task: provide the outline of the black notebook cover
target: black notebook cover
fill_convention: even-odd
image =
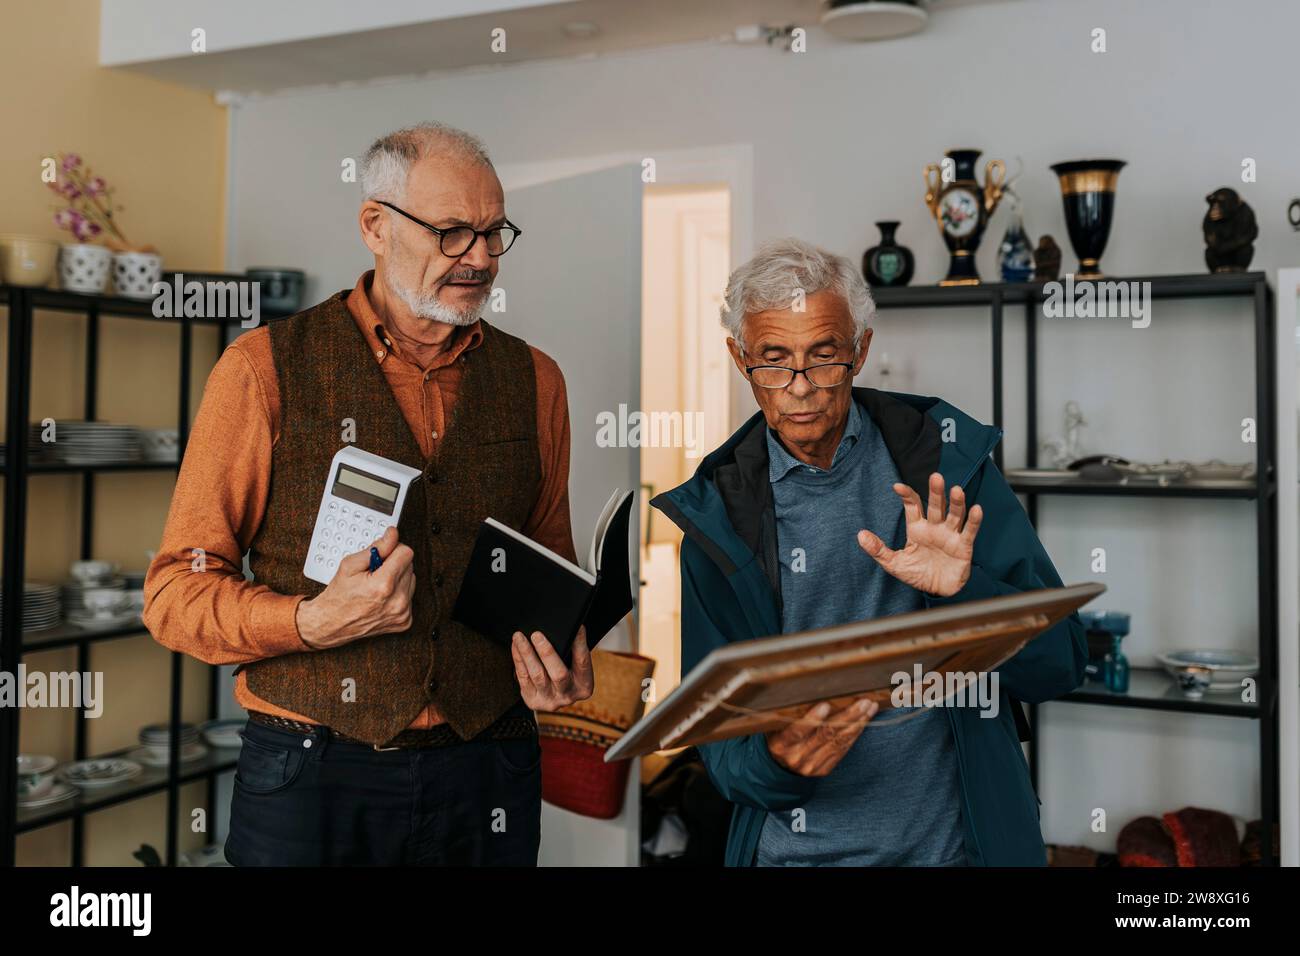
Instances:
[[[628,557],[630,512],[634,496],[628,493],[619,504],[606,529],[600,556],[600,570],[593,585],[547,550],[525,542],[486,520],[480,528],[451,618],[508,647],[514,632],[542,632],[566,663],[571,662],[571,646],[580,626],[586,623],[588,647],[593,647],[633,608]]]

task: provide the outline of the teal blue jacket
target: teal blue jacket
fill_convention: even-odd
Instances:
[[[651,501],[685,532],[680,554],[682,663],[686,673],[714,649],[731,642],[782,633],[774,505],[768,475],[764,419],[757,413],[721,447],[703,459],[692,479]],[[1065,694],[1082,683],[1088,651],[1078,614],[1072,614],[1032,641],[999,668],[1000,700],[997,718],[980,718],[978,708],[943,707],[951,723],[959,771],[967,863],[977,866],[1033,866],[1046,864],[1037,800],[1021,745],[1021,701],[1039,703]],[[948,486],[961,485],[970,505],[979,504],[984,512],[968,583],[951,598],[925,597],[928,607],[1062,585],[1020,502],[990,457],[1002,431],[980,423],[941,399],[854,388],[853,396],[877,424],[902,479],[926,500],[929,474],[939,471]],[[765,814],[803,806],[817,788],[818,779],[796,775],[774,762],[761,733],[700,746],[700,754],[717,789],[734,805],[726,856],[727,866],[753,865]]]

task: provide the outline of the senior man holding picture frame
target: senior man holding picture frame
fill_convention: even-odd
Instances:
[[[734,364],[749,381],[760,411],[703,461],[692,479],[651,502],[682,528],[682,657],[684,671],[731,642],[890,616],[948,604],[1060,586],[1061,580],[1013,492],[989,456],[1002,434],[942,400],[852,387],[868,356],[875,304],[851,261],[793,238],[769,243],[730,276],[722,315]],[[735,805],[727,849],[727,865],[1045,865],[1036,798],[1020,743],[1024,731],[1019,701],[1042,702],[1081,684],[1087,652],[1080,620],[1071,612],[998,667],[1001,700],[996,720],[965,707],[897,708],[873,722],[879,706],[865,697],[837,706],[821,701],[781,729],[702,744],[699,749],[715,786]]]

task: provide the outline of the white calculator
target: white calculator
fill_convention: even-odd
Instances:
[[[348,445],[335,454],[320,505],[304,569],[306,578],[326,584],[331,581],[342,558],[368,547],[391,525],[397,526],[409,485],[421,475],[421,471]]]

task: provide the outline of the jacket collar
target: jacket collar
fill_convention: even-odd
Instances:
[[[765,418],[758,411],[721,446],[702,460],[692,479],[660,495],[651,502],[694,539],[729,573],[755,559],[774,572],[774,527],[768,527],[775,510],[768,473]],[[854,387],[853,398],[876,423],[903,482],[925,497],[930,473],[940,471],[948,484],[967,482],[1001,437],[1000,429],[980,423],[942,399]]]

